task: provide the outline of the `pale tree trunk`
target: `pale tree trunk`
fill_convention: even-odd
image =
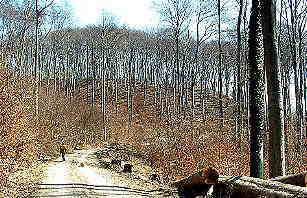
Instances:
[[[249,114],[249,110],[248,99],[249,95],[248,76],[248,33],[247,29],[248,23],[247,14],[248,0],[245,0],[244,12],[243,17],[243,29],[244,37],[243,62],[243,67],[244,69],[242,83],[243,89],[242,87],[243,95],[242,102],[243,100],[243,116],[247,118]],[[249,119],[245,119],[244,121],[248,120],[246,121],[248,122],[242,122],[242,125],[245,126],[249,127]]]
[[[219,59],[218,66],[218,80],[219,86],[218,84],[219,92],[219,104],[220,112],[221,126],[223,126],[223,110],[222,93],[223,84],[222,81],[222,56],[221,39],[221,4],[221,0],[218,0],[218,19],[219,17],[218,26],[218,42],[219,52],[219,56],[218,61]]]
[[[35,115],[38,116],[39,109],[38,105],[39,101],[39,84],[38,79],[39,81],[38,74],[38,52],[39,48],[38,43],[39,45],[38,38],[39,19],[39,15],[38,0],[36,0],[35,3],[35,9],[36,13],[35,24],[35,54],[34,58],[35,60],[35,67],[34,71],[35,75],[35,86],[36,104],[36,108]]]
[[[148,55],[146,51],[145,55],[145,59],[143,64],[144,72],[144,107],[146,106],[147,92],[147,63]]]
[[[116,71],[115,78],[116,78],[115,81],[115,101],[116,113],[116,117],[118,114],[118,77],[119,79],[118,74],[118,68],[116,68],[115,73]]]
[[[102,82],[101,89],[102,89],[101,92],[102,92],[101,97],[101,101],[103,102],[101,102],[103,118],[103,133],[105,142],[107,140],[106,123],[106,94],[105,83],[105,79],[106,75],[105,74],[105,69],[104,62],[103,60],[102,67],[102,80],[101,84]]]
[[[54,85],[53,89],[53,93],[55,94],[57,89],[57,78],[58,72],[56,72],[56,53],[54,49],[53,54],[53,58],[52,56],[53,62],[53,84],[54,82],[53,87]]]
[[[175,78],[176,78],[175,82],[174,97],[174,105],[177,105],[175,109],[174,110],[177,114],[177,116],[179,116],[180,110],[180,98],[179,89],[180,79],[179,56],[179,34],[178,23],[179,23],[177,20],[177,27],[175,35],[176,47],[176,73]],[[177,97],[177,101],[176,99]]]
[[[241,26],[243,7],[243,0],[240,0],[239,3],[239,12],[237,24],[237,52],[236,56],[237,66],[237,93],[236,97],[237,103],[237,112],[236,127],[237,131],[236,132],[236,136],[239,137],[240,143],[239,141],[239,146],[241,149],[241,127],[242,123],[241,118],[242,120],[241,109],[241,100],[242,94],[241,75]]]
[[[92,83],[91,88],[92,88],[91,92],[92,90],[91,97],[92,98],[91,103],[92,109],[94,108],[95,102],[95,97],[96,93],[95,95],[96,87],[96,65],[95,65],[96,63],[94,59],[94,48],[92,44],[91,54],[91,58],[92,70]]]
[[[286,155],[287,151],[287,135],[286,137],[287,129],[287,117],[288,115],[287,110],[287,106],[291,104],[287,104],[287,96],[288,90],[287,86],[288,86],[287,82],[286,73],[287,71],[285,67],[282,67],[281,62],[280,64],[281,80],[281,84],[282,98],[284,122],[283,128],[284,136],[284,151]],[[277,46],[278,52],[278,57],[280,61],[281,51],[281,43],[282,25],[282,21],[283,7],[283,3],[281,3],[280,6],[279,25],[279,32],[277,40],[278,48]],[[284,156],[285,158],[285,167],[287,167],[287,160],[286,156]],[[286,168],[285,170],[285,175],[286,173]]]
[[[275,0],[261,0],[262,16],[262,29],[263,35],[264,57],[264,64],[266,71],[267,82],[268,116],[269,142],[269,153],[270,161],[269,159],[270,169],[270,177],[275,177],[280,176],[285,174],[284,137],[282,100],[281,85],[280,68],[278,60],[278,55],[276,37],[276,4]]]
[[[87,99],[87,103],[89,103],[88,99],[90,94],[89,93],[89,52],[88,43],[86,46],[86,83],[87,91],[86,95]]]
[[[130,56],[128,64],[128,92],[127,96],[128,100],[128,125],[129,129],[131,128],[133,112],[133,103],[132,99],[133,101],[132,86],[132,67],[131,69],[132,65],[133,51],[132,47],[130,50]]]
[[[69,55],[67,51],[66,58],[66,65],[64,74],[65,92],[67,98],[69,95],[69,78],[70,80],[69,75],[69,68],[68,70],[69,66]]]
[[[252,0],[252,5],[250,18],[249,31],[249,72],[249,98],[250,114],[249,116],[250,124],[250,173],[251,177],[256,177],[261,178],[264,176],[263,153],[263,146],[264,128],[265,118],[264,111],[265,113],[264,96],[263,70],[262,51],[262,39],[260,21],[260,9],[259,0]]]

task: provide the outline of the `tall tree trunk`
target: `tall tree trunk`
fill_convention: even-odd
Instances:
[[[93,110],[95,103],[95,97],[96,93],[95,95],[96,87],[96,63],[94,59],[94,48],[92,43],[91,49],[92,47],[91,52],[91,58],[92,74],[91,78],[92,76],[92,82],[91,80],[92,84],[91,86],[92,90],[90,91],[92,91],[91,96],[91,105]]]
[[[270,166],[270,172],[269,177],[275,177],[280,176],[285,174],[284,140],[283,119],[281,87],[280,67],[278,61],[278,56],[276,38],[276,0],[261,0],[262,16],[263,45],[264,47],[264,65],[266,70],[267,84],[268,110],[268,118],[269,140],[269,154],[270,158],[269,162]]]
[[[176,108],[174,110],[177,114],[177,116],[179,116],[180,102],[180,96],[179,92],[180,80],[179,57],[179,36],[180,32],[178,25],[179,27],[178,20],[177,22],[176,37],[176,73],[175,78],[176,78],[175,82],[174,91],[174,104]],[[175,99],[176,97],[177,99],[177,100]]]
[[[302,144],[300,145],[303,153],[304,151],[303,143],[306,137],[306,131],[304,126],[305,124],[305,111],[306,105],[305,107],[306,100],[304,103],[304,92],[307,90],[303,91],[305,82],[304,82],[306,73],[304,73],[306,68],[304,64],[304,60],[306,56],[302,55],[304,54],[304,50],[303,37],[305,26],[306,28],[307,18],[305,14],[304,22],[304,26],[303,24],[299,24],[298,27],[298,34],[299,44],[298,48],[299,60],[299,65],[300,85],[300,99],[301,103],[300,114],[302,121],[302,130],[301,128],[302,134],[301,140]]]
[[[106,76],[105,71],[106,69],[104,65],[104,61],[103,63],[102,68],[102,83],[101,87],[102,91],[101,97],[102,103],[101,102],[102,107],[103,121],[103,132],[105,142],[107,140],[106,123],[106,84],[105,86]]]
[[[218,38],[219,56],[218,61],[219,59],[218,70],[218,80],[219,86],[218,84],[219,92],[219,104],[220,112],[221,126],[223,126],[223,109],[222,94],[222,90],[223,86],[222,81],[222,56],[221,39],[221,4],[221,0],[218,0],[218,19],[219,17],[218,26]]]
[[[129,129],[131,128],[133,112],[133,102],[132,85],[132,64],[133,54],[133,50],[131,47],[130,51],[130,55],[128,65],[128,96],[127,94],[128,100],[128,123]]]
[[[144,107],[146,107],[147,103],[146,104],[147,94],[147,64],[148,54],[146,51],[145,55],[145,59],[143,64],[144,72],[144,99],[143,104],[144,102]]]
[[[36,104],[36,108],[35,115],[38,116],[39,106],[38,108],[39,98],[39,90],[38,73],[38,52],[39,48],[38,44],[38,37],[39,19],[39,15],[38,0],[36,0],[35,3],[35,11],[36,15],[35,22],[35,54],[34,58],[35,64],[34,72],[35,78],[35,86]]]
[[[250,18],[249,31],[249,72],[249,99],[250,113],[249,117],[250,123],[250,173],[251,177],[255,177],[262,178],[264,174],[263,161],[263,146],[264,128],[265,118],[264,111],[265,113],[264,98],[263,68],[262,53],[262,42],[260,20],[260,9],[259,0],[252,0],[252,5]]]
[[[242,117],[241,112],[241,100],[242,94],[241,75],[241,26],[243,7],[243,0],[240,0],[239,3],[239,12],[237,24],[237,52],[236,56],[237,66],[237,93],[236,97],[237,103],[237,115],[236,126],[237,131],[236,132],[236,136],[239,137],[240,143],[239,141],[239,146],[241,149],[241,130],[242,120],[241,122]]]
[[[118,114],[118,81],[119,77],[117,76],[119,76],[118,72],[118,68],[116,68],[115,71],[116,72],[115,75],[115,101],[116,113],[116,117]]]
[[[89,103],[89,95],[90,97],[89,88],[89,63],[90,65],[89,60],[89,48],[87,43],[86,48],[86,84],[87,90],[86,97],[87,95],[86,99],[87,97],[87,103]]]

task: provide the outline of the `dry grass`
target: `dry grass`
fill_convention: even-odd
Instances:
[[[233,138],[234,130],[233,122],[228,116],[225,120],[223,127],[220,127],[220,121],[215,114],[206,116],[205,120],[195,118],[190,120],[189,109],[186,117],[178,116],[173,113],[160,115],[159,105],[155,105],[153,99],[154,91],[151,87],[146,105],[141,88],[134,92],[133,107],[134,111],[130,128],[128,122],[128,110],[126,102],[122,101],[117,106],[118,112],[114,102],[108,101],[105,127],[109,143],[128,145],[134,148],[144,155],[146,159],[162,176],[165,183],[186,176],[200,168],[213,165],[222,175],[249,175],[249,143],[247,131],[242,137],[240,149],[239,141]],[[58,156],[58,149],[61,144],[66,144],[71,152],[78,145],[82,147],[98,147],[104,144],[104,135],[101,108],[100,102],[96,102],[93,109],[84,101],[85,89],[81,90],[80,94],[73,98],[66,97],[62,89],[54,90],[52,85],[48,90],[44,85],[39,91],[39,115],[35,117],[35,96],[33,90],[34,84],[29,76],[23,79],[11,76],[7,71],[1,69],[0,74],[0,131],[0,172],[1,176],[0,187],[14,189],[9,187],[10,178],[14,178],[17,170],[35,166],[39,168],[38,156],[43,155],[53,158]],[[292,167],[290,172],[297,172],[301,170],[306,170],[306,167],[295,167],[296,162],[294,158],[289,157],[289,163]],[[289,153],[294,153],[294,140],[289,138]],[[20,184],[25,181],[15,178],[15,182]],[[36,173],[30,172],[25,174],[35,175]],[[266,162],[266,174],[268,171],[267,160]],[[226,112],[231,112],[230,105]],[[38,181],[39,176],[33,176]],[[226,103],[232,102],[225,100]]]

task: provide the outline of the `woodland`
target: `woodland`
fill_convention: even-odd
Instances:
[[[53,0],[0,0],[0,179],[0,187],[9,192],[31,190],[36,185],[21,185],[33,182],[26,176],[21,179],[13,179],[21,170],[35,179],[41,174],[34,170],[41,159],[57,157],[60,145],[65,143],[70,151],[77,147],[99,147],[105,143],[125,145],[137,150],[159,173],[165,184],[184,177],[205,167],[214,167],[221,175],[228,176],[240,175],[266,179],[307,171],[306,133],[307,93],[306,83],[307,71],[307,1],[303,0],[229,0],[153,0],[152,6],[161,22],[158,27],[132,28],[119,22],[119,18],[107,10],[102,10],[97,24],[78,26],[69,3],[59,4]]]

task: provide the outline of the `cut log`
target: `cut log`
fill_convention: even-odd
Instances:
[[[217,171],[215,169],[211,168],[207,168],[199,171],[187,177],[180,180],[176,181],[171,184],[171,187],[177,188],[177,189],[179,193],[180,197],[195,197],[201,195],[206,195],[207,193],[211,188],[213,184],[217,184],[219,175]]]
[[[289,197],[298,198],[307,198],[307,187],[296,186],[299,184],[305,184],[306,172],[300,174],[282,177],[275,178],[270,180],[266,180],[262,179],[243,176],[218,176],[218,173],[214,169],[208,168],[210,169],[204,169],[185,178],[172,183],[171,186],[177,188],[179,193],[184,197],[195,197],[195,195],[210,195],[214,197],[246,198],[270,197],[277,198]],[[213,185],[213,189],[211,192],[207,192],[212,188]],[[295,183],[296,185],[290,185]]]
[[[219,184],[215,190],[216,193],[220,194],[227,195],[233,198],[238,197],[245,197],[252,198],[262,196],[281,198],[281,197],[306,198],[307,196],[307,187],[301,187],[270,180],[265,180],[257,178],[242,176],[229,177],[221,176],[219,179]]]
[[[282,183],[294,185],[303,187],[307,187],[307,171],[302,173],[290,175],[277,177],[275,178],[269,179],[272,181],[277,181]]]
[[[207,185],[212,184],[216,184],[218,181],[219,175],[217,171],[213,168],[209,167],[211,168],[206,168],[199,171],[187,177],[176,181],[171,184],[172,187],[177,187],[175,188],[186,186],[190,187],[196,184],[205,184]]]

